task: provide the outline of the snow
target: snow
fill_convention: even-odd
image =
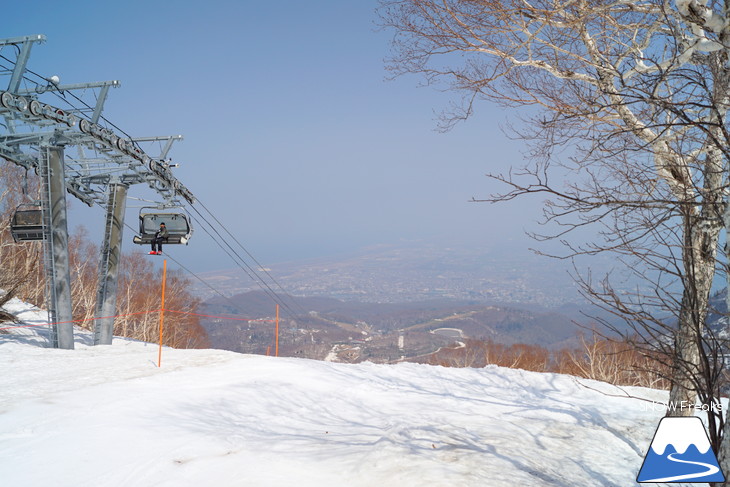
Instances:
[[[722,14],[715,12],[707,6],[707,0],[676,0],[675,3],[678,11],[684,16],[690,16],[690,10],[697,12],[701,15],[703,22],[702,27],[716,33],[722,33],[727,24],[724,14],[726,14],[723,8]]]
[[[115,337],[112,346],[92,346],[90,334],[76,330],[75,351],[45,348],[44,328],[17,328],[0,337],[0,484],[11,486],[97,487],[114,486],[399,486],[636,486],[635,479],[663,412],[651,405],[667,399],[666,392],[639,388],[621,388],[567,376],[493,367],[478,369],[457,369],[405,363],[396,365],[346,364],[246,355],[217,350],[163,350],[161,367],[157,367],[158,346]],[[46,314],[17,302],[10,306],[29,323],[44,321]]]
[[[684,15],[688,15],[689,13],[689,7],[693,0],[676,0],[675,3],[677,8],[680,13]]]

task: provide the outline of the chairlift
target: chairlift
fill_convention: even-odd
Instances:
[[[140,245],[147,245],[151,244],[161,223],[165,223],[168,233],[168,237],[162,244],[187,244],[192,235],[193,230],[187,215],[181,208],[160,211],[155,208],[151,208],[147,207],[140,210],[139,217],[139,235],[134,235],[133,242]]]
[[[39,205],[35,204],[22,204],[17,207],[11,218],[10,227],[12,236],[15,242],[32,241],[38,241],[43,240],[44,236],[43,213]]]

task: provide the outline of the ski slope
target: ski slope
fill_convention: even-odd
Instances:
[[[650,401],[666,401],[666,392],[636,388],[621,389],[602,383],[553,374],[542,374],[504,368],[460,369],[411,364],[388,365],[362,364],[354,365],[238,354],[219,350],[163,350],[161,368],[157,368],[157,345],[116,338],[112,346],[91,347],[91,335],[76,330],[76,350],[47,349],[41,332],[25,328],[0,337],[0,486],[104,487],[109,486],[380,486],[482,486],[632,486],[662,413],[646,407],[647,401],[625,397],[626,392]],[[41,322],[46,315],[15,301],[10,308],[29,322]]]

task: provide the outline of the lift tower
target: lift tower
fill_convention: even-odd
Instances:
[[[33,45],[47,40],[42,34],[0,40],[0,52],[15,56],[11,67],[0,71],[0,89],[3,77],[8,79],[6,90],[0,90],[0,156],[27,169],[34,169],[41,178],[41,201],[43,228],[44,262],[47,276],[46,299],[52,325],[52,346],[62,348],[73,348],[67,218],[65,192],[69,193],[89,206],[98,205],[105,208],[105,231],[101,249],[96,310],[95,344],[111,344],[116,303],[117,276],[124,222],[124,214],[128,187],[137,184],[146,184],[168,205],[181,206],[183,201],[193,205],[195,200],[191,192],[173,176],[166,158],[172,144],[182,136],[132,138],[122,134],[101,115],[110,88],[120,87],[118,80],[62,85],[56,76],[46,78],[36,74],[27,75],[26,68]],[[167,143],[161,153],[153,157],[142,150],[141,142],[162,141]],[[72,104],[64,94],[78,91],[94,93],[94,101],[88,104],[75,95]]]

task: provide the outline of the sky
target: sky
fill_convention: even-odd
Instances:
[[[282,262],[351,252],[374,244],[425,241],[476,246],[513,239],[520,248],[535,245],[522,235],[539,217],[539,200],[494,206],[468,202],[499,189],[485,177],[485,173],[503,171],[522,162],[521,143],[507,138],[501,128],[512,116],[494,105],[481,103],[474,117],[445,134],[437,131],[437,117],[458,95],[419,85],[422,80],[414,76],[389,81],[385,65],[392,33],[378,29],[375,2],[361,1],[136,1],[42,1],[10,3],[3,8],[3,37],[44,33],[48,42],[34,47],[28,67],[42,75],[59,75],[62,84],[118,79],[122,87],[111,90],[103,115],[132,136],[184,135],[171,152],[176,175],[260,262]],[[235,266],[207,234],[198,231],[188,247],[169,250],[196,272]],[[85,211],[80,203],[72,203],[70,226],[85,225],[100,242],[102,210]],[[126,222],[135,227],[139,205],[130,199]],[[130,196],[147,197],[143,187],[132,187]],[[125,251],[132,250],[130,229],[125,233]]]
[[[220,350],[163,349],[160,358],[157,345],[115,337],[113,346],[90,346],[92,335],[77,328],[75,350],[44,348],[46,327],[14,328],[0,337],[0,457],[4,485],[69,487],[146,486],[285,486],[320,487],[351,486],[446,487],[629,486],[634,484],[665,408],[667,391],[617,386],[566,375],[540,373],[492,366],[481,368],[436,367],[420,364],[351,364],[239,354]],[[15,299],[5,307],[18,315],[24,324],[40,324],[47,315]],[[703,472],[705,468],[685,465],[683,473]]]

